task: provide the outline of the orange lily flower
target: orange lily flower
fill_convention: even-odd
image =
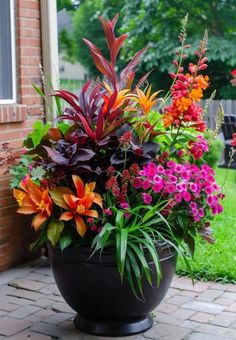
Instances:
[[[137,90],[136,88],[137,94],[133,100],[137,102],[142,109],[145,114],[147,115],[151,109],[158,101],[158,100],[154,100],[156,97],[161,91],[154,92],[151,96],[151,85],[150,85],[147,90],[146,95],[141,89],[137,88]],[[160,100],[162,99],[158,99]]]
[[[102,199],[100,195],[94,191],[96,184],[95,182],[87,183],[85,185],[80,177],[76,175],[72,175],[73,182],[75,186],[77,196],[69,189],[65,187],[59,187],[54,189],[50,191],[53,201],[59,206],[69,211],[62,213],[59,219],[66,221],[73,219],[75,220],[76,228],[79,235],[83,237],[87,230],[85,222],[81,216],[88,216],[98,218],[98,213],[96,210],[90,209],[94,202],[102,208]]]
[[[46,220],[51,215],[52,211],[52,201],[48,193],[48,189],[43,189],[31,181],[31,180],[28,176],[25,180],[21,181],[20,185],[23,190],[17,189],[13,189],[13,194],[16,199],[18,203],[19,207],[17,211],[19,213],[26,214],[30,214],[37,213],[32,221],[32,225],[36,231]]]

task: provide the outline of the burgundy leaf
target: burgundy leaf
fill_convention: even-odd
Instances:
[[[62,92],[66,93],[71,96],[75,99],[78,100],[78,96],[71,92],[67,90],[56,90],[57,92],[61,91],[59,92],[64,91]]]
[[[106,38],[107,43],[109,50],[111,50],[115,41],[114,29],[114,25],[108,20],[108,21],[105,20],[101,17],[99,17],[99,19],[102,25]]]
[[[78,118],[80,119],[85,131],[86,131],[86,132],[91,139],[95,140],[95,134],[92,129],[89,125],[87,121],[83,115],[79,114],[78,113]]]
[[[139,80],[136,86],[138,88],[144,83],[150,74],[153,70],[154,69],[151,70],[142,76]]]
[[[68,94],[67,91],[61,90],[56,90],[54,96],[55,96],[59,97],[63,99],[68,103],[77,111],[82,113],[82,111],[81,107],[74,102],[73,96],[70,95],[72,94]]]
[[[104,117],[103,112],[101,109],[100,111],[97,118],[96,134],[96,140],[100,140],[103,134],[104,128]]]
[[[115,72],[113,68],[109,62],[106,59],[98,48],[92,43],[88,40],[87,39],[83,39],[89,48],[93,58],[95,64],[98,70],[103,74],[109,79],[110,79],[114,87],[116,87],[116,77]]]
[[[140,58],[146,50],[146,48],[143,48],[143,49],[137,52],[132,59],[128,64],[123,70],[120,75],[120,80],[122,84],[129,76],[132,71],[133,73],[134,68],[136,67],[140,60]]]
[[[131,71],[128,78],[124,80],[125,83],[120,85],[122,85],[122,86],[126,88],[131,89],[134,79],[135,75],[135,72]]]
[[[115,91],[110,97],[108,101],[107,112],[109,113],[114,105],[116,101],[118,93],[115,89]]]
[[[117,22],[119,15],[118,13],[117,13],[110,22],[110,25],[113,31],[114,31],[115,26]]]
[[[109,120],[110,122],[114,120],[118,117],[122,115],[123,111],[120,109],[118,109],[114,111],[109,115]]]
[[[114,67],[116,60],[117,56],[123,44],[123,43],[127,37],[127,36],[128,35],[124,34],[122,35],[116,39],[112,47],[110,52],[111,54],[111,61]]]
[[[83,40],[87,45],[89,48],[93,58],[95,64],[99,71],[103,74],[110,78],[110,65],[108,61],[105,58],[102,53],[93,43],[86,39],[83,39]]]

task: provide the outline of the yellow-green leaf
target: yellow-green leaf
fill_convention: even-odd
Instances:
[[[73,193],[69,188],[65,187],[58,187],[49,191],[50,194],[52,199],[56,205],[63,208],[68,210],[69,208],[65,201],[64,202],[63,196],[64,194],[68,194],[73,195]]]
[[[64,221],[54,220],[50,222],[47,229],[47,234],[48,238],[51,242],[54,247],[57,243],[64,228]]]

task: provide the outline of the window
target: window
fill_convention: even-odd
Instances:
[[[0,104],[8,104],[16,102],[16,85],[15,62],[15,50],[14,13],[14,9],[13,0],[1,0],[0,3]]]

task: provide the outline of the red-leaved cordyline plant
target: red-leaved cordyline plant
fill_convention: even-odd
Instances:
[[[204,118],[204,112],[199,103],[209,83],[208,77],[202,74],[207,67],[206,49],[207,39],[206,34],[195,54],[196,63],[190,63],[186,71],[182,65],[182,60],[186,58],[185,51],[190,46],[186,44],[185,20],[179,37],[181,46],[173,63],[177,71],[170,74],[173,84],[165,98],[159,98],[160,91],[152,92],[151,84],[146,86],[148,74],[144,75],[135,85],[135,70],[145,49],[139,51],[120,73],[116,72],[116,59],[127,35],[115,36],[114,30],[118,15],[110,21],[100,18],[110,54],[110,60],[106,59],[101,51],[91,42],[84,39],[92,55],[95,65],[104,77],[101,81],[88,80],[78,95],[64,90],[56,90],[53,95],[64,100],[68,105],[57,119],[56,127],[52,128],[50,124],[37,123],[24,144],[27,149],[18,166],[12,169],[14,194],[19,204],[19,213],[36,213],[32,223],[33,227],[41,232],[35,246],[48,242],[62,250],[68,246],[89,245],[95,252],[109,246],[114,248],[121,278],[126,277],[130,282],[130,264],[138,282],[138,291],[142,293],[137,274],[146,275],[149,281],[149,268],[142,269],[145,259],[144,249],[149,253],[155,264],[157,273],[160,273],[157,250],[157,242],[164,241],[184,256],[185,252],[182,241],[186,242],[193,253],[195,236],[199,234],[209,242],[213,242],[210,230],[210,222],[213,216],[222,212],[221,200],[223,195],[215,181],[214,172],[204,161],[204,154],[208,152],[209,146],[203,134],[206,129]],[[136,288],[130,283],[136,295]]]

